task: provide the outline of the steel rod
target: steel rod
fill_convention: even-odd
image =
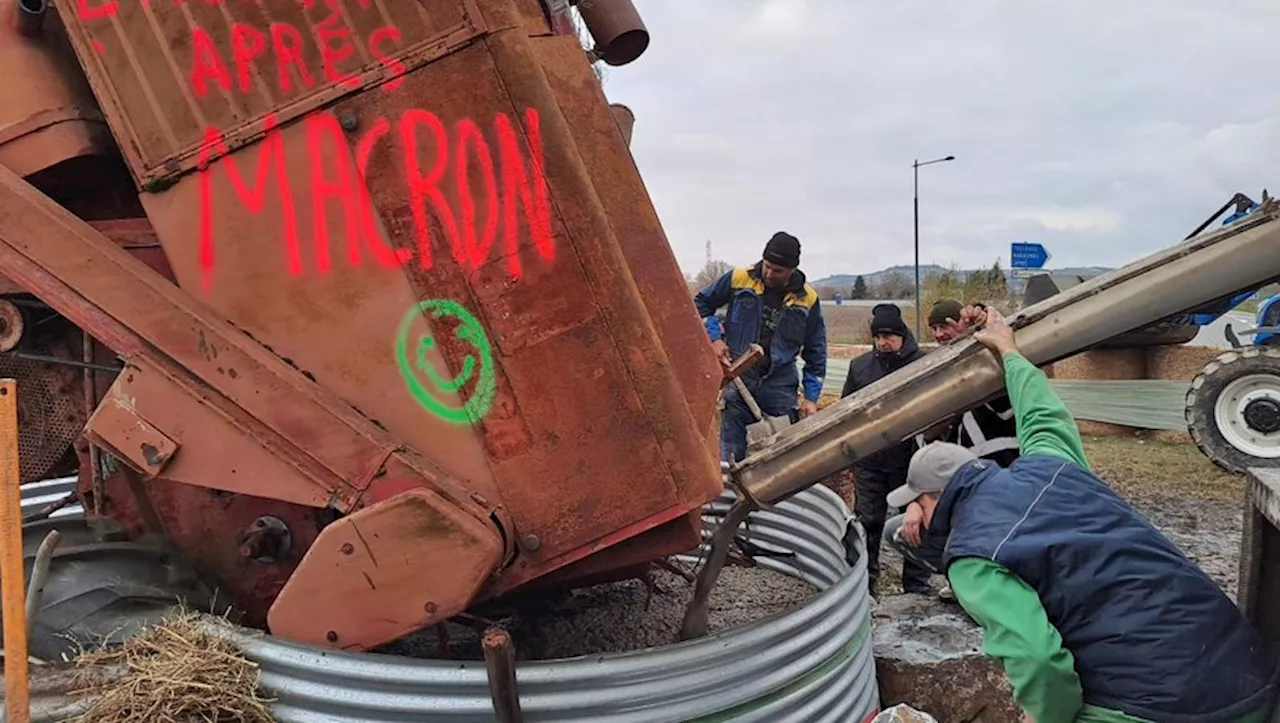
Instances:
[[[523,716],[519,699],[516,670],[514,645],[508,632],[498,627],[491,627],[484,632],[482,644],[486,669],[488,673],[489,686],[497,723],[523,723]]]
[[[27,633],[31,634],[43,595],[45,585],[47,581],[52,557],[61,540],[61,534],[55,529],[49,532],[38,548],[34,561],[30,580],[27,587],[25,606],[27,621]]]

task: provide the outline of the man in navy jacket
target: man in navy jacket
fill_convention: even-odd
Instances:
[[[917,451],[911,459],[906,484],[888,496],[895,507],[919,502],[930,537],[947,540],[939,564],[961,605],[984,629],[983,651],[1002,662],[1018,703],[1034,723],[1262,723],[1275,703],[1280,667],[1256,630],[1215,583],[1091,470],[1075,422],[1040,370],[1020,354],[1011,329],[996,309],[985,311],[985,328],[975,336],[1001,360],[1022,446],[1021,456],[1006,469],[954,443],[935,442]]]
[[[816,412],[826,370],[826,329],[818,296],[799,269],[800,243],[794,236],[779,231],[767,243],[760,262],[751,267],[735,268],[696,294],[694,302],[721,361],[726,365],[749,349],[751,344],[759,344],[766,350],[765,358],[741,377],[763,413],[770,416],[789,416],[793,421]],[[735,463],[746,456],[746,428],[756,420],[735,387],[725,389],[721,425],[721,460]],[[797,357],[803,359],[803,402],[798,406],[799,375],[796,364]],[[723,325],[716,315],[717,310],[728,306]]]

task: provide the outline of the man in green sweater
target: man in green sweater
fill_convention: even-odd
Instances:
[[[889,494],[889,504],[901,507],[918,500],[930,535],[948,541],[936,566],[945,573],[958,602],[984,630],[983,651],[1003,664],[1018,703],[1033,723],[1264,723],[1275,701],[1280,668],[1254,628],[1214,583],[1174,545],[1091,472],[1075,422],[1040,370],[1019,354],[1012,329],[995,309],[985,311],[985,327],[974,336],[1000,358],[1016,419],[1022,456],[1007,469],[977,457],[960,445],[937,441],[914,453],[905,485]]]

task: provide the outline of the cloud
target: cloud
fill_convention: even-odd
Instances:
[[[653,38],[649,51],[632,65],[609,70],[605,88],[612,100],[627,103],[637,114],[633,151],[681,266],[690,273],[700,267],[708,238],[717,256],[740,263],[752,261],[772,232],[783,228],[802,238],[804,267],[811,277],[868,271],[912,261],[912,162],[954,154],[958,160],[920,169],[921,261],[977,266],[1008,259],[1010,241],[1040,241],[1050,248],[1056,265],[1120,265],[1176,242],[1238,190],[1256,197],[1280,172],[1280,101],[1264,90],[1280,5],[1269,0],[1237,0],[1220,6],[1187,0],[1082,0],[1058,4],[989,0],[942,3],[907,0],[872,5],[831,0],[636,0]]]
[[[803,42],[808,35],[808,30],[812,21],[808,0],[764,0],[747,18],[740,31],[742,40],[750,42],[755,41],[789,43]]]

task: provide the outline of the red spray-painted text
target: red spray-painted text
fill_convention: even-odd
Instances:
[[[416,257],[422,270],[433,267],[433,225],[441,231],[456,263],[474,273],[490,258],[500,231],[508,273],[515,279],[523,274],[518,248],[522,213],[538,255],[547,262],[555,256],[538,112],[531,107],[523,114],[529,154],[523,153],[517,128],[505,114],[497,114],[491,128],[497,143],[497,162],[484,128],[468,118],[456,122],[451,135],[442,120],[426,110],[410,109],[394,121],[378,117],[351,147],[338,119],[330,112],[315,113],[304,119],[310,175],[311,212],[314,222],[314,268],[323,275],[333,266],[326,212],[334,202],[344,215],[347,260],[359,266],[366,250],[381,267],[400,268]],[[259,143],[256,176],[250,185],[230,155],[208,167],[210,156],[226,150],[219,129],[208,129],[201,152],[200,264],[207,290],[215,263],[213,171],[224,167],[240,202],[254,214],[263,211],[273,179],[285,226],[281,229],[287,267],[293,276],[303,275],[304,263],[293,193],[287,176],[284,140],[273,116],[267,116],[265,138]],[[393,130],[404,154],[401,169],[414,225],[416,250],[391,247],[378,231],[365,177],[371,155],[380,141],[392,142]],[[454,205],[446,197],[448,177],[454,181]]]
[[[236,88],[242,92],[251,92],[255,63],[273,60],[276,70],[275,84],[282,93],[294,92],[294,73],[302,90],[309,90],[317,84],[316,74],[304,62],[305,35],[290,23],[272,22],[264,29],[236,21],[230,28],[231,59],[225,58],[210,33],[197,24],[191,31],[192,60],[189,75],[190,85],[197,96],[204,99],[213,87],[227,93]],[[353,37],[343,18],[343,7],[335,0],[289,0],[308,10],[313,9],[319,1],[330,11],[327,16],[313,24],[306,36],[313,39],[319,54],[323,77],[328,81],[354,90],[361,82],[357,74],[341,68],[356,56],[359,37]],[[391,79],[381,86],[387,92],[398,88],[406,68],[402,61],[389,55],[401,45],[402,37],[398,27],[388,25],[373,30],[364,41],[370,55],[388,71]],[[86,22],[116,17],[121,9],[118,1],[78,0],[77,10],[79,18]],[[212,6],[222,4],[229,0],[188,0]],[[155,0],[155,4],[183,5],[183,0]],[[361,7],[369,8],[371,0],[360,0]],[[151,7],[151,0],[141,0],[142,7]]]

